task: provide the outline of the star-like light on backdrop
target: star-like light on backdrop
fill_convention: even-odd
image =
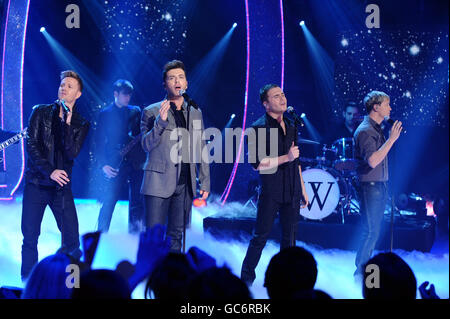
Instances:
[[[414,44],[409,48],[409,50],[410,54],[414,56],[418,54],[419,54],[420,50],[420,47],[418,45]]]
[[[448,54],[448,32],[442,31],[433,33],[427,32],[415,32],[403,30],[389,32],[385,31],[381,32],[368,30],[369,31],[357,33],[351,32],[341,34],[338,39],[340,45],[335,66],[335,90],[334,95],[336,102],[333,106],[333,115],[339,117],[341,104],[348,100],[357,101],[362,105],[362,101],[365,95],[373,89],[384,91],[390,95],[393,108],[393,116],[401,117],[408,125],[432,125],[444,127],[448,126],[448,113],[444,109],[448,100],[448,91],[449,71],[448,62],[445,58]],[[351,51],[341,43],[344,39],[351,44]]]
[[[170,56],[183,54],[185,42],[187,37],[187,19],[184,7],[186,0],[182,0],[170,2],[162,0],[147,1],[143,0],[133,1],[126,0],[119,2],[104,1],[103,6],[105,11],[104,26],[104,30],[109,39],[103,50],[110,52],[117,50],[136,50],[136,48],[143,49],[145,54],[150,54],[156,52],[165,53]]]

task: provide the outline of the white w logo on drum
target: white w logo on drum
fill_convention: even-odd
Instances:
[[[340,192],[338,182],[329,172],[321,169],[307,169],[302,174],[307,194],[310,201],[307,207],[300,209],[300,214],[306,218],[316,220],[320,220],[331,214],[337,206],[340,196]]]
[[[332,187],[335,183],[333,182],[328,182],[329,186],[325,197],[322,203],[319,194],[319,189],[322,184],[322,182],[309,182],[310,185],[313,191],[314,195],[312,199],[308,205],[308,209],[311,210],[312,204],[313,206],[315,200],[317,199],[317,203],[321,211],[323,208],[327,200],[329,194]]]

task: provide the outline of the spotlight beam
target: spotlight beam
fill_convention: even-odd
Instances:
[[[314,81],[316,89],[316,95],[320,103],[321,108],[320,109],[323,114],[330,114],[331,112],[330,106],[333,105],[334,100],[332,94],[334,90],[334,62],[326,51],[315,38],[313,34],[309,30],[305,23],[301,28],[305,36],[307,49],[310,60],[311,69],[314,76]],[[324,116],[323,119],[325,125]]]
[[[229,45],[230,40],[235,27],[231,27],[228,31],[215,45],[200,61],[195,67],[191,73],[190,80],[191,83],[190,88],[190,95],[195,96],[200,105],[203,104],[202,98],[203,94],[197,94],[201,91],[207,91],[214,81],[207,80],[213,78],[214,78],[221,62]]]
[[[64,68],[70,68],[76,70],[80,75],[83,79],[87,91],[89,91],[98,103],[102,103],[101,93],[98,88],[98,83],[101,83],[100,79],[91,71],[77,58],[70,52],[66,49],[54,38],[46,31],[42,32],[49,45],[56,57]]]

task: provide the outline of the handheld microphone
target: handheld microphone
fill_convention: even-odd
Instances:
[[[187,101],[188,105],[192,106],[196,109],[198,109],[198,107],[194,100],[192,100],[186,92],[186,90],[181,89],[180,91],[179,89],[179,94],[184,97],[185,100]]]
[[[287,108],[287,112],[292,115],[292,116],[297,124],[301,126],[304,126],[304,123],[300,116],[299,117],[292,106],[288,106]]]
[[[385,121],[391,125],[392,126],[395,122],[395,120],[394,120],[389,117],[385,117]],[[402,124],[402,132],[405,133],[406,133],[406,131],[405,126],[404,128]]]
[[[63,111],[66,112],[70,112],[70,110],[65,104],[65,103],[64,99],[58,100],[60,99],[56,100],[57,101],[55,102],[63,107]]]

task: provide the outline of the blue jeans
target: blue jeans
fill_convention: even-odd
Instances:
[[[380,182],[361,182],[359,189],[360,201],[361,199],[360,207],[361,221],[362,225],[361,242],[356,256],[355,263],[358,273],[364,273],[364,264],[370,259],[381,232],[381,227],[384,215],[385,208],[387,201],[387,188],[386,183]]]
[[[255,229],[242,265],[241,274],[241,279],[248,283],[253,283],[256,277],[255,270],[260,259],[262,251],[265,246],[271,231],[275,219],[278,212],[280,217],[281,231],[282,231],[280,245],[280,250],[287,247],[295,246],[295,242],[297,226],[296,222],[299,214],[300,206],[300,200],[294,200],[294,204],[290,203],[280,203],[274,200],[269,196],[265,195],[261,195],[258,203]]]
[[[21,225],[23,236],[21,273],[22,279],[27,278],[33,267],[38,261],[38,251],[37,246],[43,217],[46,206],[49,205],[52,211],[61,234],[61,240],[62,244],[59,252],[65,253],[71,255],[76,259],[80,258],[82,253],[79,247],[80,245],[79,237],[78,222],[74,200],[70,186],[66,186],[63,190],[58,190],[54,187],[41,186],[30,183],[26,183],[24,189],[22,207],[22,218]],[[64,191],[64,206],[62,200]]]
[[[182,245],[182,239],[184,223],[188,224],[188,218],[190,214],[192,206],[192,201],[193,197],[191,188],[186,186],[186,184],[177,185],[175,192],[171,197],[167,198],[155,197],[157,196],[144,195],[144,204],[147,222],[146,224],[147,228],[150,228],[157,224],[167,225],[166,235],[171,238],[170,250],[174,252],[180,252]]]
[[[103,203],[99,213],[98,222],[98,230],[106,233],[109,229],[116,203],[117,203],[123,185],[128,184],[129,211],[128,228],[128,233],[138,233],[143,231],[145,221],[144,220],[144,214],[143,199],[140,193],[140,186],[142,182],[143,174],[143,170],[136,170],[130,165],[121,166],[118,176],[109,180],[104,180],[107,185],[102,201]]]

